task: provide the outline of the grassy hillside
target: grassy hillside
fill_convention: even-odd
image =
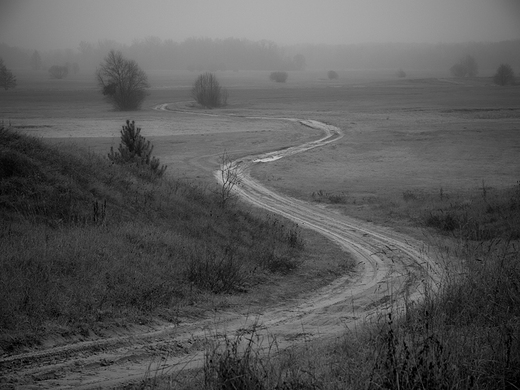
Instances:
[[[300,389],[520,389],[520,263],[520,182],[510,188],[499,190],[485,186],[471,193],[440,193],[435,195],[406,191],[401,198],[388,200],[378,212],[432,232],[431,241],[444,265],[446,276],[435,293],[425,284],[423,300],[420,304],[409,302],[406,308],[389,313],[381,313],[380,318],[357,329],[349,329],[342,338],[328,344],[314,345],[267,356],[256,351],[251,342],[245,350],[236,349],[236,345],[249,341],[239,338],[227,340],[220,348],[208,351],[205,371],[206,389],[230,388],[253,389],[265,388]],[[329,193],[316,194],[316,200],[339,204]]]
[[[107,158],[78,149],[71,153],[48,146],[39,140],[19,134],[3,126],[0,130],[0,272],[0,349],[10,350],[21,344],[30,344],[53,332],[61,335],[88,334],[116,325],[147,322],[152,317],[175,321],[179,315],[198,315],[203,309],[208,296],[243,293],[266,280],[272,275],[289,273],[298,267],[303,244],[298,226],[269,217],[254,216],[239,205],[231,204],[223,207],[213,190],[167,177],[158,178],[145,166],[112,164]]]

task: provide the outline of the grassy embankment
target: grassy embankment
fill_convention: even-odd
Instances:
[[[208,352],[205,370],[205,384],[207,389],[345,389],[515,389],[520,388],[520,247],[520,182],[508,189],[498,190],[484,186],[473,193],[456,194],[440,191],[436,194],[407,191],[398,199],[387,200],[379,205],[378,213],[406,220],[417,227],[432,229],[440,255],[445,261],[446,274],[437,295],[426,289],[422,304],[409,304],[405,311],[382,315],[378,321],[360,329],[348,331],[339,341],[325,346],[308,345],[302,349],[278,353],[274,341],[272,353],[266,356],[255,349],[255,337],[228,339],[225,343]],[[316,200],[340,204],[342,200],[322,193],[315,195]]]
[[[241,206],[223,207],[217,194],[209,188],[164,176],[159,178],[145,166],[111,164],[108,159],[79,149],[70,154],[48,146],[39,140],[16,133],[2,125],[0,132],[0,235],[2,249],[0,255],[0,348],[8,352],[20,346],[38,343],[45,336],[55,334],[63,336],[88,335],[93,331],[100,335],[114,327],[147,322],[153,317],[175,322],[178,316],[197,316],[211,306],[211,296],[245,292],[274,275],[290,272],[299,266],[302,241],[298,227],[271,217],[254,216]]]

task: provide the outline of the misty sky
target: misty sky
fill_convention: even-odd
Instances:
[[[95,42],[99,40],[109,39],[130,45],[133,40],[154,36],[179,42],[191,37],[226,38],[231,37],[256,41],[264,39],[281,44],[310,43],[342,44],[376,42],[494,42],[504,40],[520,39],[520,0],[0,0],[0,42],[29,49],[40,49],[77,48],[80,41]]]

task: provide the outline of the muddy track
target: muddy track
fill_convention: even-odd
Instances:
[[[336,335],[341,332],[388,310],[398,310],[405,300],[421,298],[421,290],[425,283],[435,283],[439,275],[438,268],[421,243],[389,229],[353,219],[322,207],[275,193],[251,177],[251,168],[256,164],[267,163],[337,141],[344,136],[340,129],[317,121],[288,118],[259,118],[255,119],[289,120],[323,131],[324,135],[321,139],[274,152],[244,157],[232,163],[239,167],[241,183],[236,190],[243,199],[257,206],[291,219],[303,227],[317,231],[351,254],[358,261],[355,273],[344,276],[302,300],[284,303],[260,313],[252,313],[247,316],[223,312],[215,313],[214,317],[199,321],[182,323],[111,338],[78,343],[0,358],[0,385],[9,383],[19,386],[29,385],[33,388],[108,388],[141,381],[146,375],[172,374],[180,370],[200,367],[203,363],[205,346],[208,340],[225,335],[245,334],[253,330],[267,341],[276,337],[278,349],[298,342]],[[168,104],[155,106],[155,110],[168,110]],[[214,175],[219,180],[219,171]]]

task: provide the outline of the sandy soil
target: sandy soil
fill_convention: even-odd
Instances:
[[[348,217],[331,210],[269,190],[251,176],[251,169],[257,165],[270,164],[288,157],[312,153],[341,141],[345,133],[337,127],[317,121],[283,118],[278,120],[324,132],[319,140],[300,143],[271,152],[242,156],[234,162],[239,165],[242,182],[237,191],[241,197],[255,205],[290,218],[304,227],[317,231],[351,254],[357,262],[356,272],[341,277],[303,299],[287,301],[261,311],[242,314],[221,311],[204,320],[137,329],[130,334],[95,341],[81,342],[61,347],[52,347],[35,352],[0,358],[0,370],[9,382],[33,388],[106,388],[142,380],[150,370],[165,374],[171,374],[177,371],[200,367],[203,362],[205,345],[210,340],[227,335],[254,333],[264,338],[258,344],[259,348],[269,348],[269,339],[276,338],[278,347],[282,349],[299,342],[331,337],[390,309],[398,311],[405,300],[419,299],[425,284],[436,285],[440,276],[440,269],[421,242],[388,229]],[[163,105],[156,107],[160,115],[176,113]],[[256,117],[260,126],[272,119]],[[228,116],[225,120],[242,120]],[[199,164],[205,164],[203,159],[199,159]]]

